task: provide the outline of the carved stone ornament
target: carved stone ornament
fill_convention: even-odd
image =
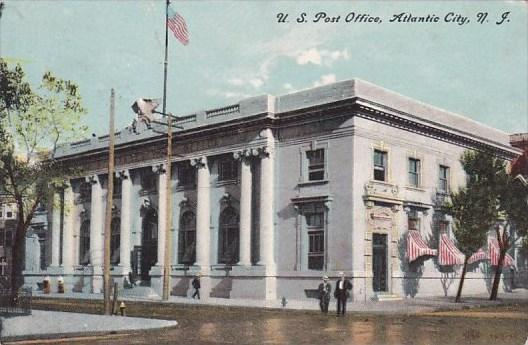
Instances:
[[[207,163],[207,158],[204,156],[200,156],[202,157],[192,158],[190,161],[190,165],[196,168],[201,168],[205,167]]]

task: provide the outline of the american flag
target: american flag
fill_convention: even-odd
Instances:
[[[167,25],[171,30],[176,38],[184,45],[187,45],[189,42],[189,36],[187,28],[186,23],[183,17],[176,12],[169,6],[168,9],[168,14]]]

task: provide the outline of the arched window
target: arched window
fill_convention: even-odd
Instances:
[[[110,260],[112,265],[116,265],[119,264],[120,260],[120,218],[113,218],[111,224],[111,255]]]
[[[239,260],[239,217],[237,212],[231,206],[223,210],[220,216],[219,229],[219,263],[228,264],[236,264]]]
[[[182,214],[180,221],[179,233],[178,260],[179,264],[186,264],[191,265],[195,262],[196,242],[196,220],[195,215],[192,211],[187,211]]]
[[[90,220],[86,220],[82,222],[80,230],[79,253],[79,265],[88,265],[90,261]]]

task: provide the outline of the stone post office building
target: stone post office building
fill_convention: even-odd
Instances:
[[[441,266],[436,257],[427,255],[408,263],[405,243],[408,230],[416,230],[429,248],[437,249],[440,230],[450,232],[449,218],[442,213],[441,200],[464,183],[465,177],[459,159],[466,148],[488,150],[510,161],[522,152],[509,144],[509,135],[466,118],[413,100],[362,80],[355,79],[280,96],[265,95],[246,99],[238,103],[185,116],[177,123],[184,128],[174,131],[171,186],[173,224],[165,224],[166,139],[164,127],[155,125],[150,128],[141,123],[116,134],[116,172],[111,247],[112,277],[121,284],[129,273],[161,294],[166,231],[172,231],[171,256],[171,294],[188,297],[192,278],[199,271],[202,275],[202,296],[268,300],[308,298],[325,273],[333,279],[342,271],[353,280],[353,300],[365,300],[384,293],[402,296],[454,294],[460,266]],[[50,211],[47,242],[47,269],[25,272],[27,284],[34,284],[48,274],[53,283],[60,274],[64,277],[68,290],[99,293],[102,289],[103,237],[105,200],[107,180],[108,135],[69,144],[58,153],[58,158],[68,164],[82,168],[85,177],[72,179],[69,186],[57,195],[56,208]],[[485,292],[491,271],[481,261],[468,273],[466,291]]]

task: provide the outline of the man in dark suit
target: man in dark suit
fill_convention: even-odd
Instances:
[[[344,272],[339,272],[339,280],[337,280],[336,285],[334,292],[334,296],[337,300],[337,315],[344,315],[346,311],[346,307],[347,299],[349,296],[349,292],[352,288],[351,282],[345,277]]]
[[[320,303],[319,303],[321,311],[321,312],[326,313],[328,313],[328,308],[330,300],[331,286],[329,282],[327,275],[323,276],[323,281],[318,287]]]
[[[192,287],[194,288],[194,292],[192,296],[193,299],[197,297],[199,300],[200,298],[200,287],[201,289],[200,278],[201,274],[199,272],[192,281]]]

